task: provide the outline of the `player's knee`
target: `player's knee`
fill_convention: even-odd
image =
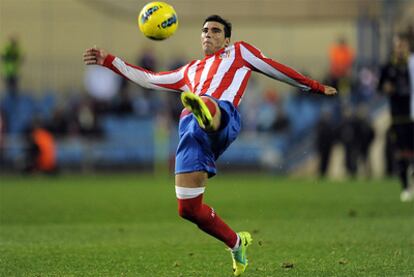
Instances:
[[[178,207],[178,212],[179,216],[183,218],[193,222],[196,221],[197,215],[195,207],[193,207],[189,205],[186,204],[185,201],[180,201]]]
[[[198,187],[189,188],[176,185],[176,191],[178,202],[178,213],[181,217],[194,222],[197,218],[201,211],[203,194],[205,188],[199,184],[204,183],[207,178],[206,173],[194,172],[193,173],[181,174],[176,174],[176,184],[182,184],[184,183],[193,185],[198,184]]]
[[[180,200],[178,202],[178,214],[179,216],[192,222],[197,222],[197,220],[199,212],[199,207],[197,206],[192,205],[184,200],[185,201]]]
[[[189,216],[190,212],[187,208],[182,206],[183,205],[178,205],[178,212],[179,216],[186,219]]]
[[[219,109],[217,102],[212,99],[209,97],[205,96],[201,96],[202,101],[205,103],[210,112],[213,117],[217,114],[217,112]]]

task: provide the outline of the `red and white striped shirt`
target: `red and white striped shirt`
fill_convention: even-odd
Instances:
[[[117,73],[138,84],[144,87],[153,89],[177,91],[191,91],[198,95],[208,95],[217,99],[230,101],[237,107],[241,100],[245,90],[252,71],[260,72],[270,77],[289,84],[307,91],[324,92],[324,86],[318,82],[308,78],[288,67],[264,56],[261,51],[246,42],[240,41],[220,50],[213,54],[205,56],[203,60],[195,60],[173,71],[155,73],[134,65],[129,64],[117,57],[108,55],[104,62],[104,65]]]

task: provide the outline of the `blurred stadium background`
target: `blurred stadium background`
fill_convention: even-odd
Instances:
[[[319,155],[316,147],[320,122],[327,116],[336,129],[330,164],[327,174],[332,177],[341,178],[347,175],[367,175],[367,165],[358,160],[356,172],[345,166],[346,146],[340,130],[348,123],[349,115],[362,119],[375,130],[375,137],[368,146],[371,175],[379,177],[392,173],[392,165],[385,161],[386,132],[389,125],[387,101],[376,90],[379,66],[385,61],[391,50],[392,35],[413,24],[414,2],[401,0],[281,0],[207,1],[169,0],[178,13],[180,25],[176,34],[166,41],[154,42],[144,38],[137,28],[137,13],[147,1],[76,0],[0,0],[0,44],[2,52],[12,37],[18,41],[21,54],[21,70],[18,76],[18,91],[10,92],[3,81],[0,91],[1,109],[0,163],[2,173],[21,172],[27,169],[27,154],[31,148],[27,133],[31,126],[43,126],[51,133],[55,141],[57,165],[60,171],[141,170],[152,172],[157,170],[172,171],[175,146],[177,142],[176,125],[181,106],[176,95],[162,92],[150,92],[124,82],[110,72],[83,65],[82,56],[84,49],[98,45],[134,64],[139,64],[158,71],[171,69],[192,59],[202,57],[199,38],[202,21],[207,15],[217,13],[232,21],[234,28],[233,41],[244,40],[255,45],[269,57],[291,66],[318,80],[329,81],[330,65],[330,51],[339,38],[346,39],[349,48],[355,53],[350,74],[343,76],[338,84],[340,95],[335,99],[304,95],[287,86],[257,74],[251,80],[241,107],[244,122],[243,133],[220,160],[219,170],[258,170],[281,174],[318,176]],[[361,135],[354,130],[355,143]]]
[[[177,11],[180,25],[175,35],[166,41],[154,42],[143,37],[137,26],[137,14],[147,1],[136,0],[0,0],[0,102],[0,276],[230,276],[231,270],[229,257],[223,246],[178,217],[173,185],[173,174],[178,115],[182,107],[177,94],[144,90],[99,67],[88,67],[83,64],[82,52],[95,44],[132,63],[157,71],[172,69],[190,60],[202,58],[199,36],[202,22],[207,15],[217,13],[230,20],[234,25],[232,41],[244,40],[258,47],[265,55],[290,66],[318,80],[337,86],[340,94],[334,98],[305,94],[264,76],[253,74],[240,107],[243,119],[243,132],[219,160],[218,176],[210,181],[206,199],[235,230],[250,230],[255,238],[249,254],[249,276],[413,276],[414,245],[413,220],[414,206],[397,200],[400,188],[395,174],[392,145],[389,139],[390,114],[387,99],[377,91],[380,66],[390,58],[393,35],[414,26],[414,0],[167,0]],[[45,177],[33,168],[40,147],[43,152],[43,170],[54,175]],[[6,55],[14,65],[5,66]],[[11,78],[4,78],[7,72],[17,74]],[[338,45],[339,39],[347,43]]]

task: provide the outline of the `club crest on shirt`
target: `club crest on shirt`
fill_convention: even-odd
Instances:
[[[221,53],[219,57],[223,59],[225,58],[229,58],[230,56],[230,50],[226,50],[228,51],[223,51],[225,52]]]

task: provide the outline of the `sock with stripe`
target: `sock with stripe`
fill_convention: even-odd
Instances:
[[[180,216],[196,224],[201,230],[225,243],[229,248],[233,249],[239,245],[239,237],[215,212],[212,208],[207,205],[202,203],[203,194],[200,190],[204,191],[204,188],[197,188],[193,189],[176,187],[178,202],[178,211]]]

